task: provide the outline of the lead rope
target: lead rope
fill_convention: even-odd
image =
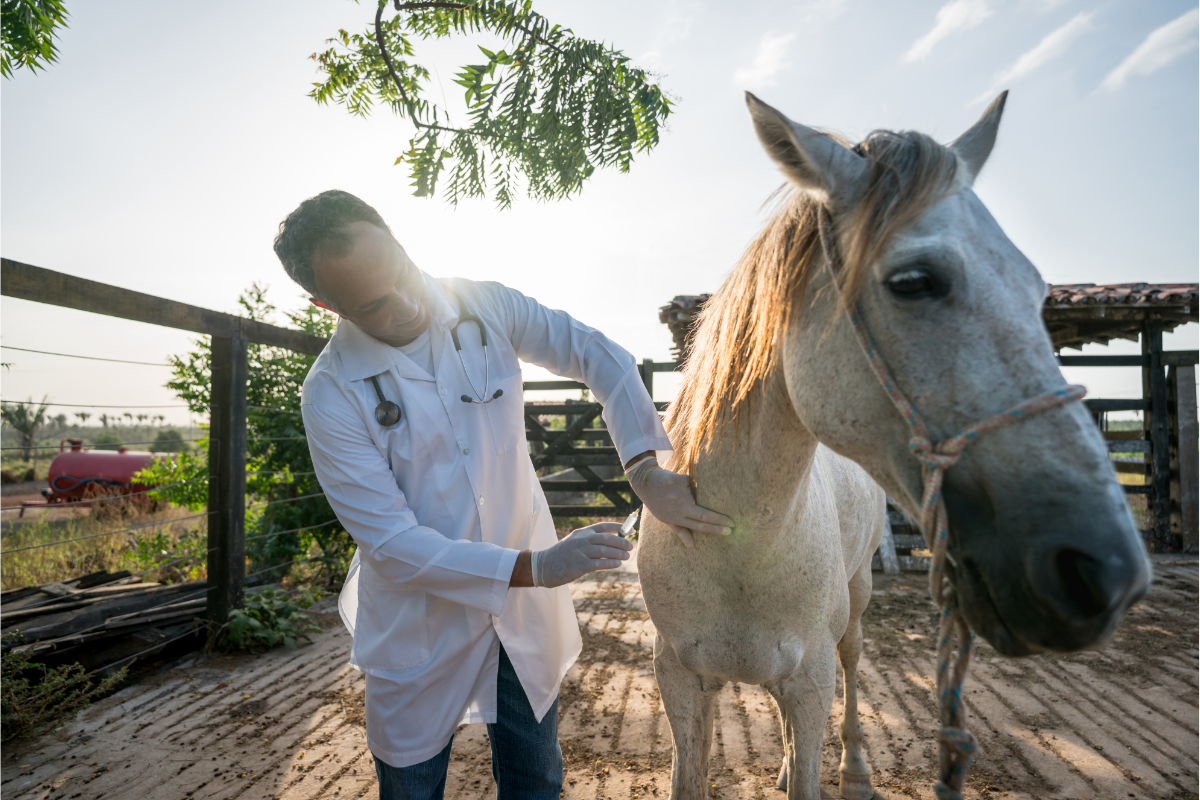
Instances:
[[[923,493],[919,526],[931,554],[930,593],[941,609],[937,655],[937,683],[940,720],[939,741],[939,780],[933,787],[938,800],[961,800],[966,772],[978,749],[978,742],[967,728],[967,715],[961,692],[972,651],[973,633],[960,609],[958,594],[943,569],[947,557],[948,517],[942,493],[945,471],[955,464],[964,449],[979,436],[1048,410],[1082,399],[1087,389],[1073,384],[1035,397],[974,424],[934,445],[920,413],[902,392],[862,322],[856,304],[847,311],[852,328],[876,378],[911,429],[910,450],[922,465]],[[840,291],[837,281],[837,253],[828,210],[823,205],[817,210],[820,242],[834,287]]]

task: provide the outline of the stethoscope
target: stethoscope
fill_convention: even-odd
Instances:
[[[478,399],[474,399],[464,393],[460,398],[462,402],[479,405],[487,404],[503,396],[503,390],[497,389],[490,398],[484,399],[490,379],[490,363],[488,357],[486,328],[477,317],[465,312],[460,303],[458,322],[451,330],[451,337],[465,375],[473,391]],[[465,322],[473,322],[479,328],[485,363],[485,378],[482,392],[477,389],[467,370],[458,333],[458,327]],[[382,427],[390,427],[397,424],[403,414],[399,404],[386,399],[377,380],[378,376],[371,376],[370,380],[380,401],[374,412],[375,419]]]

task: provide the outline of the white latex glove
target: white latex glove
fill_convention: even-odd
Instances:
[[[695,546],[692,532],[728,535],[732,532],[733,521],[724,515],[704,508],[695,503],[688,477],[660,467],[654,457],[645,457],[626,469],[627,476],[633,489],[653,515],[673,530],[688,548]]]
[[[534,586],[548,587],[552,588],[566,584],[590,572],[619,567],[622,561],[627,560],[634,544],[616,535],[621,526],[618,522],[602,522],[574,531],[551,547],[531,553],[531,564]]]

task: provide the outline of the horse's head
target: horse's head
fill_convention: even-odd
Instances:
[[[842,300],[822,268],[821,246],[811,229],[795,257],[812,262],[791,297],[780,357],[788,392],[802,422],[825,444],[861,464],[915,519],[920,513],[923,476],[909,446],[911,430],[876,380],[849,324],[847,310],[855,305],[901,389],[919,411],[934,443],[1027,399],[1064,386],[1041,314],[1046,286],[1033,264],[1012,244],[971,188],[992,149],[1005,101],[1002,94],[971,129],[945,147],[920,134],[878,132],[851,150],[831,137],[798,124],[750,95],[748,101],[757,133],[767,152],[806,198],[809,218],[819,203],[828,210],[843,263],[838,279]],[[1148,561],[1101,436],[1082,403],[1075,402],[980,436],[946,474],[944,493],[950,522],[949,571],[971,626],[1004,654],[1079,650],[1107,639],[1125,610],[1147,591],[1150,573]]]

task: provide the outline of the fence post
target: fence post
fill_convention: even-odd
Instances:
[[[654,362],[652,358],[645,358],[642,362],[642,368],[641,370],[643,382],[653,402]]]
[[[213,336],[211,340],[211,388],[209,470],[208,539],[207,618],[218,626],[224,623],[230,610],[241,607],[244,593],[245,545],[246,441],[248,360],[247,339],[241,336],[231,337]]]
[[[1178,517],[1173,506],[1172,515],[1172,533],[1179,535],[1181,548],[1186,552],[1195,552],[1199,545],[1197,512],[1198,504],[1198,471],[1197,432],[1197,403],[1194,365],[1181,364],[1169,367],[1168,384],[1174,407],[1172,423],[1173,442],[1172,451],[1172,502],[1178,501]]]
[[[1155,552],[1163,552],[1170,549],[1171,533],[1170,463],[1166,376],[1162,361],[1162,322],[1149,319],[1144,325],[1142,333],[1142,347],[1146,364],[1143,368],[1143,393],[1150,401],[1149,419],[1144,421],[1144,428],[1148,429],[1151,446],[1151,492],[1149,496],[1148,510]]]

